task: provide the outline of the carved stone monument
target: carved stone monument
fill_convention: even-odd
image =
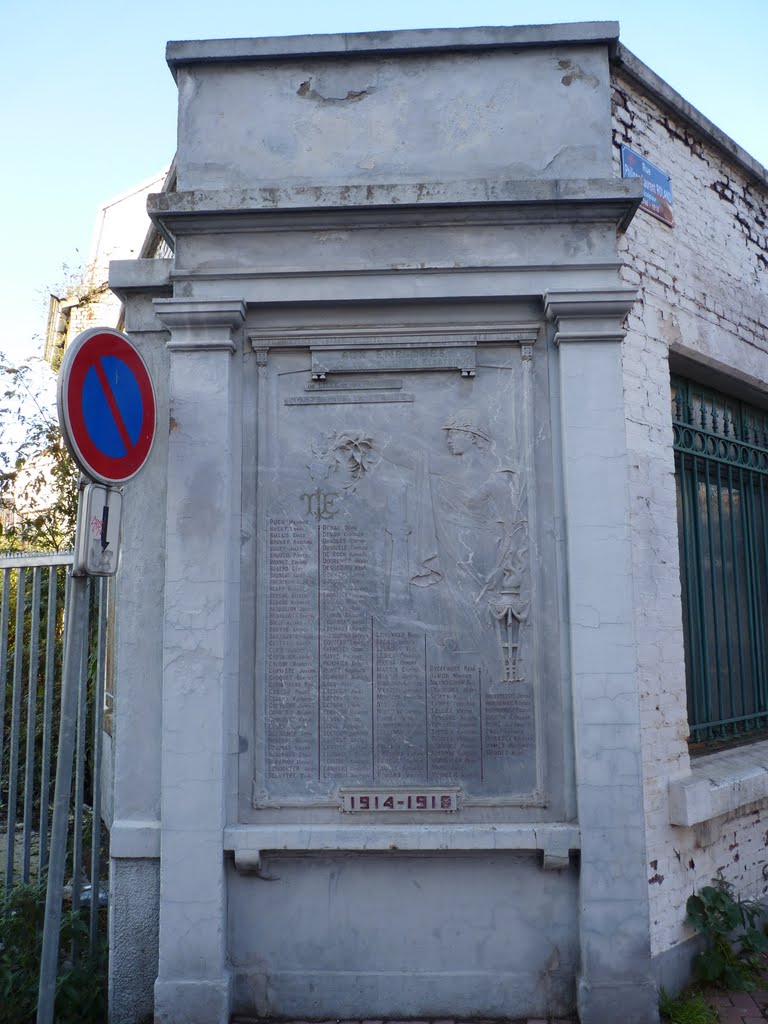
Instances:
[[[475,801],[535,803],[541,796],[537,744],[537,630],[530,513],[530,372],[513,338],[484,347],[478,364],[475,339],[456,347],[415,338],[381,339],[357,348],[352,337],[339,353],[271,347],[263,350],[257,402],[268,428],[262,431],[257,487],[257,700],[254,805],[342,805],[345,811],[454,811]]]
[[[642,181],[617,178],[612,152],[610,59],[618,26],[597,24],[171,43],[168,58],[179,85],[179,145],[174,189],[152,198],[149,211],[174,250],[172,260],[136,260],[112,273],[126,299],[126,328],[146,352],[158,389],[159,441],[125,512],[125,552],[117,614],[115,781],[110,875],[112,1024],[225,1024],[234,1016],[291,1019],[560,1018],[650,1024],[658,999],[649,978],[649,901],[645,847],[621,348],[623,320],[636,296],[622,281],[616,234],[642,199]]]

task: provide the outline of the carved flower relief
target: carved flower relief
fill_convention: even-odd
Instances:
[[[307,467],[314,480],[326,480],[333,475],[335,484],[346,490],[353,490],[366,473],[372,468],[376,461],[374,452],[375,446],[373,439],[362,432],[334,432],[311,444],[313,459]]]

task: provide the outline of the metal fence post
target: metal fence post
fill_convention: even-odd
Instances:
[[[5,875],[5,886],[10,888],[14,878],[15,832],[17,811],[19,754],[21,720],[24,618],[26,586],[26,574],[24,569],[20,569],[17,576],[16,610],[14,642],[14,661],[9,758],[9,772],[7,822],[7,841]]]
[[[39,873],[41,878],[47,866],[48,856],[48,826],[50,791],[50,782],[54,681],[56,658],[55,641],[58,577],[57,567],[53,564],[49,569],[46,640],[46,652],[43,717],[42,751],[40,789],[39,858]]]
[[[54,1010],[66,851],[69,808],[72,780],[72,770],[78,707],[78,692],[85,638],[84,629],[88,581],[87,576],[73,576],[70,583],[69,604],[66,614],[64,669],[62,683],[61,714],[46,900],[38,998],[37,1024],[52,1024]]]
[[[41,580],[42,571],[40,567],[34,567],[33,575],[28,677],[26,739],[23,811],[23,852],[21,878],[24,883],[29,883],[32,846],[36,736],[40,614]]]
[[[94,690],[93,725],[93,764],[94,768],[92,808],[91,887],[90,926],[90,946],[91,956],[95,958],[98,946],[98,924],[100,901],[101,833],[101,767],[103,744],[103,719],[106,666],[107,608],[109,589],[108,580],[101,578],[98,582],[98,624],[97,675]]]

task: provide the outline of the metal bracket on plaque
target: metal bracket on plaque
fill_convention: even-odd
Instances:
[[[460,343],[383,345],[369,344],[343,348],[311,347],[312,369],[312,381],[325,381],[328,374],[347,373],[405,372],[411,370],[458,370],[463,378],[474,378],[476,371],[476,343]]]

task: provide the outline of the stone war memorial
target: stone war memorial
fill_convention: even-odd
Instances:
[[[689,755],[669,379],[673,358],[693,358],[700,343],[681,312],[674,323],[636,268],[638,256],[686,240],[685,155],[672,133],[640,137],[675,115],[737,176],[751,160],[618,44],[616,23],[168,43],[167,59],[180,93],[174,186],[149,198],[149,212],[173,256],[112,263],[110,283],[125,304],[125,325],[154,375],[158,404],[159,440],[124,509],[124,555],[117,586],[111,780],[111,1017],[113,1024],[216,1024],[258,1018],[566,1017],[578,1013],[583,1024],[656,1021],[658,984],[682,984],[688,942],[683,901],[718,859],[717,819],[708,846],[685,794],[706,796]],[[647,173],[621,175],[627,145],[671,176],[673,190],[647,200]],[[743,380],[757,380],[765,356],[745,364],[737,336],[728,355]],[[633,429],[648,418],[643,451]],[[648,661],[663,646],[667,665]]]

